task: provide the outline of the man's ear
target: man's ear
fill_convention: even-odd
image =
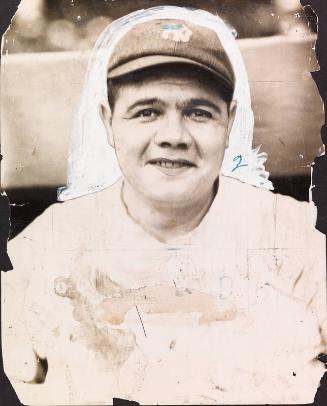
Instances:
[[[114,148],[114,140],[112,126],[112,114],[108,105],[101,104],[100,107],[100,115],[106,130],[107,134],[108,143]]]
[[[228,114],[229,116],[227,130],[226,145],[226,149],[229,145],[229,138],[233,124],[235,119],[237,106],[237,101],[235,100],[233,100],[230,102]]]

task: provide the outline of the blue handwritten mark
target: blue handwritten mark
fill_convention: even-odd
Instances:
[[[219,294],[219,298],[224,300],[225,299],[232,295],[233,287],[233,281],[230,277],[222,275],[219,279],[219,289],[220,293]]]
[[[162,29],[169,30],[181,30],[183,29],[183,25],[181,24],[165,24],[161,25]]]
[[[241,167],[247,166],[247,164],[246,163],[242,163],[243,158],[242,155],[239,155],[234,157],[233,161],[236,162],[236,166],[232,169],[232,172]]]

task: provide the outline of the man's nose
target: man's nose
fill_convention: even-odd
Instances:
[[[192,143],[193,139],[187,128],[183,118],[180,114],[174,113],[170,113],[172,114],[167,114],[167,116],[163,118],[162,124],[156,133],[154,137],[154,141],[158,146],[163,147],[169,147],[181,149],[188,149]]]

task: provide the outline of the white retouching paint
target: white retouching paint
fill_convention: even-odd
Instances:
[[[108,106],[107,93],[107,67],[112,53],[119,40],[131,29],[137,24],[156,19],[176,19],[186,21],[206,27],[216,32],[228,56],[233,67],[236,79],[233,99],[237,101],[237,110],[221,170],[222,174],[258,187],[273,189],[272,183],[268,180],[269,174],[265,169],[264,164],[267,158],[267,153],[259,152],[260,146],[252,150],[252,145],[254,121],[251,105],[251,99],[247,73],[239,50],[232,32],[221,18],[203,10],[183,8],[172,6],[161,6],[133,12],[115,21],[105,28],[99,37],[91,54],[86,75],[85,83],[79,107],[75,117],[71,141],[71,147],[68,162],[68,173],[67,186],[58,189],[58,200],[63,201],[101,190],[113,184],[122,176],[119,167],[114,149],[108,144],[106,132],[100,113],[101,103]]]

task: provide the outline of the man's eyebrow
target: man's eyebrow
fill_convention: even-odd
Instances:
[[[218,113],[221,113],[222,111],[219,105],[216,104],[207,99],[203,98],[194,98],[187,100],[183,105],[184,108],[188,108],[192,107],[203,106],[209,107],[213,109]]]
[[[213,109],[218,113],[221,113],[221,108],[216,104],[205,98],[192,98],[183,102],[181,108],[184,109],[200,106],[205,106],[209,107]],[[127,111],[128,112],[132,110],[136,107],[146,106],[153,105],[157,103],[162,103],[163,101],[158,98],[145,98],[136,101],[132,105],[128,106]]]
[[[127,111],[128,112],[132,110],[136,107],[152,105],[159,102],[159,99],[157,98],[144,98],[146,99],[142,99],[138,100],[132,104],[133,105],[128,106]]]

